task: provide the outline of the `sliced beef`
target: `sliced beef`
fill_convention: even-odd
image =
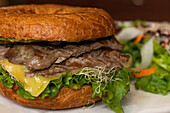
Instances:
[[[123,67],[122,62],[122,58],[128,60],[129,60],[129,57],[126,55],[122,57],[120,57],[121,55],[121,53],[113,50],[104,50],[100,49],[100,50],[93,51],[89,53],[85,54],[82,56],[77,58],[75,57],[69,59],[60,64],[53,64],[50,68],[43,70],[36,71],[34,72],[30,72],[26,74],[26,76],[31,77],[35,75],[40,75],[47,76],[56,74],[66,72],[64,71],[80,70],[85,67],[93,67],[98,66],[103,67],[107,67],[109,68],[117,66],[119,67]]]
[[[15,64],[26,64],[27,60],[35,56],[42,57],[46,54],[49,54],[54,48],[52,50],[52,47],[44,47],[33,45],[15,45],[9,49],[5,54],[5,58],[6,58],[11,62]]]
[[[18,45],[14,46],[7,51],[5,56],[10,62],[18,64],[26,64],[29,70],[33,71],[36,70],[40,70],[45,69],[49,67],[54,63],[58,64],[71,57],[77,57],[85,53],[92,52],[90,51],[96,50],[102,48],[108,48],[116,50],[121,50],[123,49],[123,45],[122,45],[114,38],[109,38],[107,39],[101,39],[97,41],[89,42],[81,44],[68,44],[68,45],[56,48],[52,48],[50,49],[46,47],[31,45]]]
[[[35,52],[33,48],[31,47],[33,46],[23,45],[15,45],[15,46],[11,48],[6,52],[5,56],[10,62],[18,64],[24,64],[25,60],[29,59],[29,58],[35,54]]]
[[[29,70],[38,70],[47,68],[51,66],[51,64],[57,60],[59,62],[60,60],[60,62],[71,56],[71,53],[69,52],[66,53],[65,51],[62,51],[62,49],[57,50],[59,49],[53,51],[52,50],[50,54],[46,54],[42,57],[36,56],[34,56],[29,59],[28,59],[26,64]]]
[[[104,53],[105,55],[106,56],[110,58],[113,58],[119,62],[125,67],[129,67],[131,63],[129,57],[129,55],[122,54],[122,53],[118,51],[114,51],[106,50],[108,51]],[[103,54],[103,56],[104,56],[104,55]]]
[[[0,40],[0,45],[6,45],[10,46],[12,43],[12,42]]]
[[[98,57],[97,55],[100,53],[100,56],[103,57],[108,57],[112,59],[112,58],[116,60],[122,64],[123,66],[128,67],[129,66],[131,62],[129,62],[130,58],[129,60],[129,55],[122,54],[121,52],[113,50],[103,50],[101,49],[97,51],[93,51],[89,53],[91,55],[87,55],[85,54],[82,56],[90,58],[89,57],[91,58]]]
[[[5,56],[6,51],[8,51],[9,47],[1,46],[0,47],[0,58],[1,60],[4,59],[4,54]]]

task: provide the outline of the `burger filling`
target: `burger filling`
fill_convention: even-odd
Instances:
[[[87,84],[92,85],[93,91],[94,92],[92,97],[98,96],[102,98],[110,107],[114,109],[118,112],[122,111],[121,107],[120,102],[122,98],[129,90],[129,77],[131,70],[127,68],[130,64],[131,60],[128,55],[123,54],[120,52],[123,48],[123,45],[116,41],[115,37],[108,37],[95,40],[78,42],[49,42],[45,41],[41,42],[33,41],[20,41],[16,39],[14,40],[5,40],[5,38],[0,38],[1,41],[7,45],[0,46],[0,62],[1,66],[0,70],[2,74],[0,77],[1,84],[9,88],[12,88],[15,82],[20,87],[17,91],[18,95],[26,98],[33,99],[39,96],[43,99],[48,96],[52,98],[58,94],[60,87],[70,87],[75,90],[76,89],[80,89],[81,86]],[[101,96],[107,94],[106,98]],[[10,43],[14,41],[16,43]]]

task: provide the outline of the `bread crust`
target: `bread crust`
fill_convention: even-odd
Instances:
[[[15,84],[13,88],[9,88],[5,87],[0,83],[0,94],[4,96],[17,103],[27,107],[39,108],[44,109],[49,109],[53,110],[60,109],[65,109],[78,107],[83,106],[85,105],[94,103],[94,102],[99,100],[102,99],[98,97],[92,98],[91,97],[93,93],[92,91],[92,87],[89,85],[85,85],[80,88],[82,89],[77,90],[73,90],[70,88],[64,88],[64,87],[60,89],[60,91],[53,99],[49,98],[41,99],[41,97],[37,97],[36,99],[30,99],[24,98],[19,96],[16,92],[18,88],[19,87]]]
[[[4,7],[0,8],[0,36],[7,38],[12,38],[28,40],[29,39],[39,40],[56,41],[66,41],[75,42],[85,40],[105,37],[109,36],[114,35],[115,31],[114,22],[110,15],[105,11],[101,9],[95,8],[83,7],[85,8],[79,7],[72,7],[63,5],[47,4],[45,5],[24,5],[14,6]]]

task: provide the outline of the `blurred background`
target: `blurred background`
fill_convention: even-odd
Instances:
[[[37,4],[52,3],[69,5],[76,6],[95,7],[102,8],[104,9],[111,14],[112,17],[116,20],[134,20],[138,19],[152,21],[170,21],[170,0],[0,0],[0,6],[16,5],[21,4]]]

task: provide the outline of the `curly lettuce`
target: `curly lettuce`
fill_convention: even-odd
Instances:
[[[10,75],[9,76],[9,72],[8,74],[5,70],[4,71],[1,65],[0,68],[0,73],[1,73],[0,77],[0,81],[2,85],[8,88],[12,88],[14,83],[14,81]]]

